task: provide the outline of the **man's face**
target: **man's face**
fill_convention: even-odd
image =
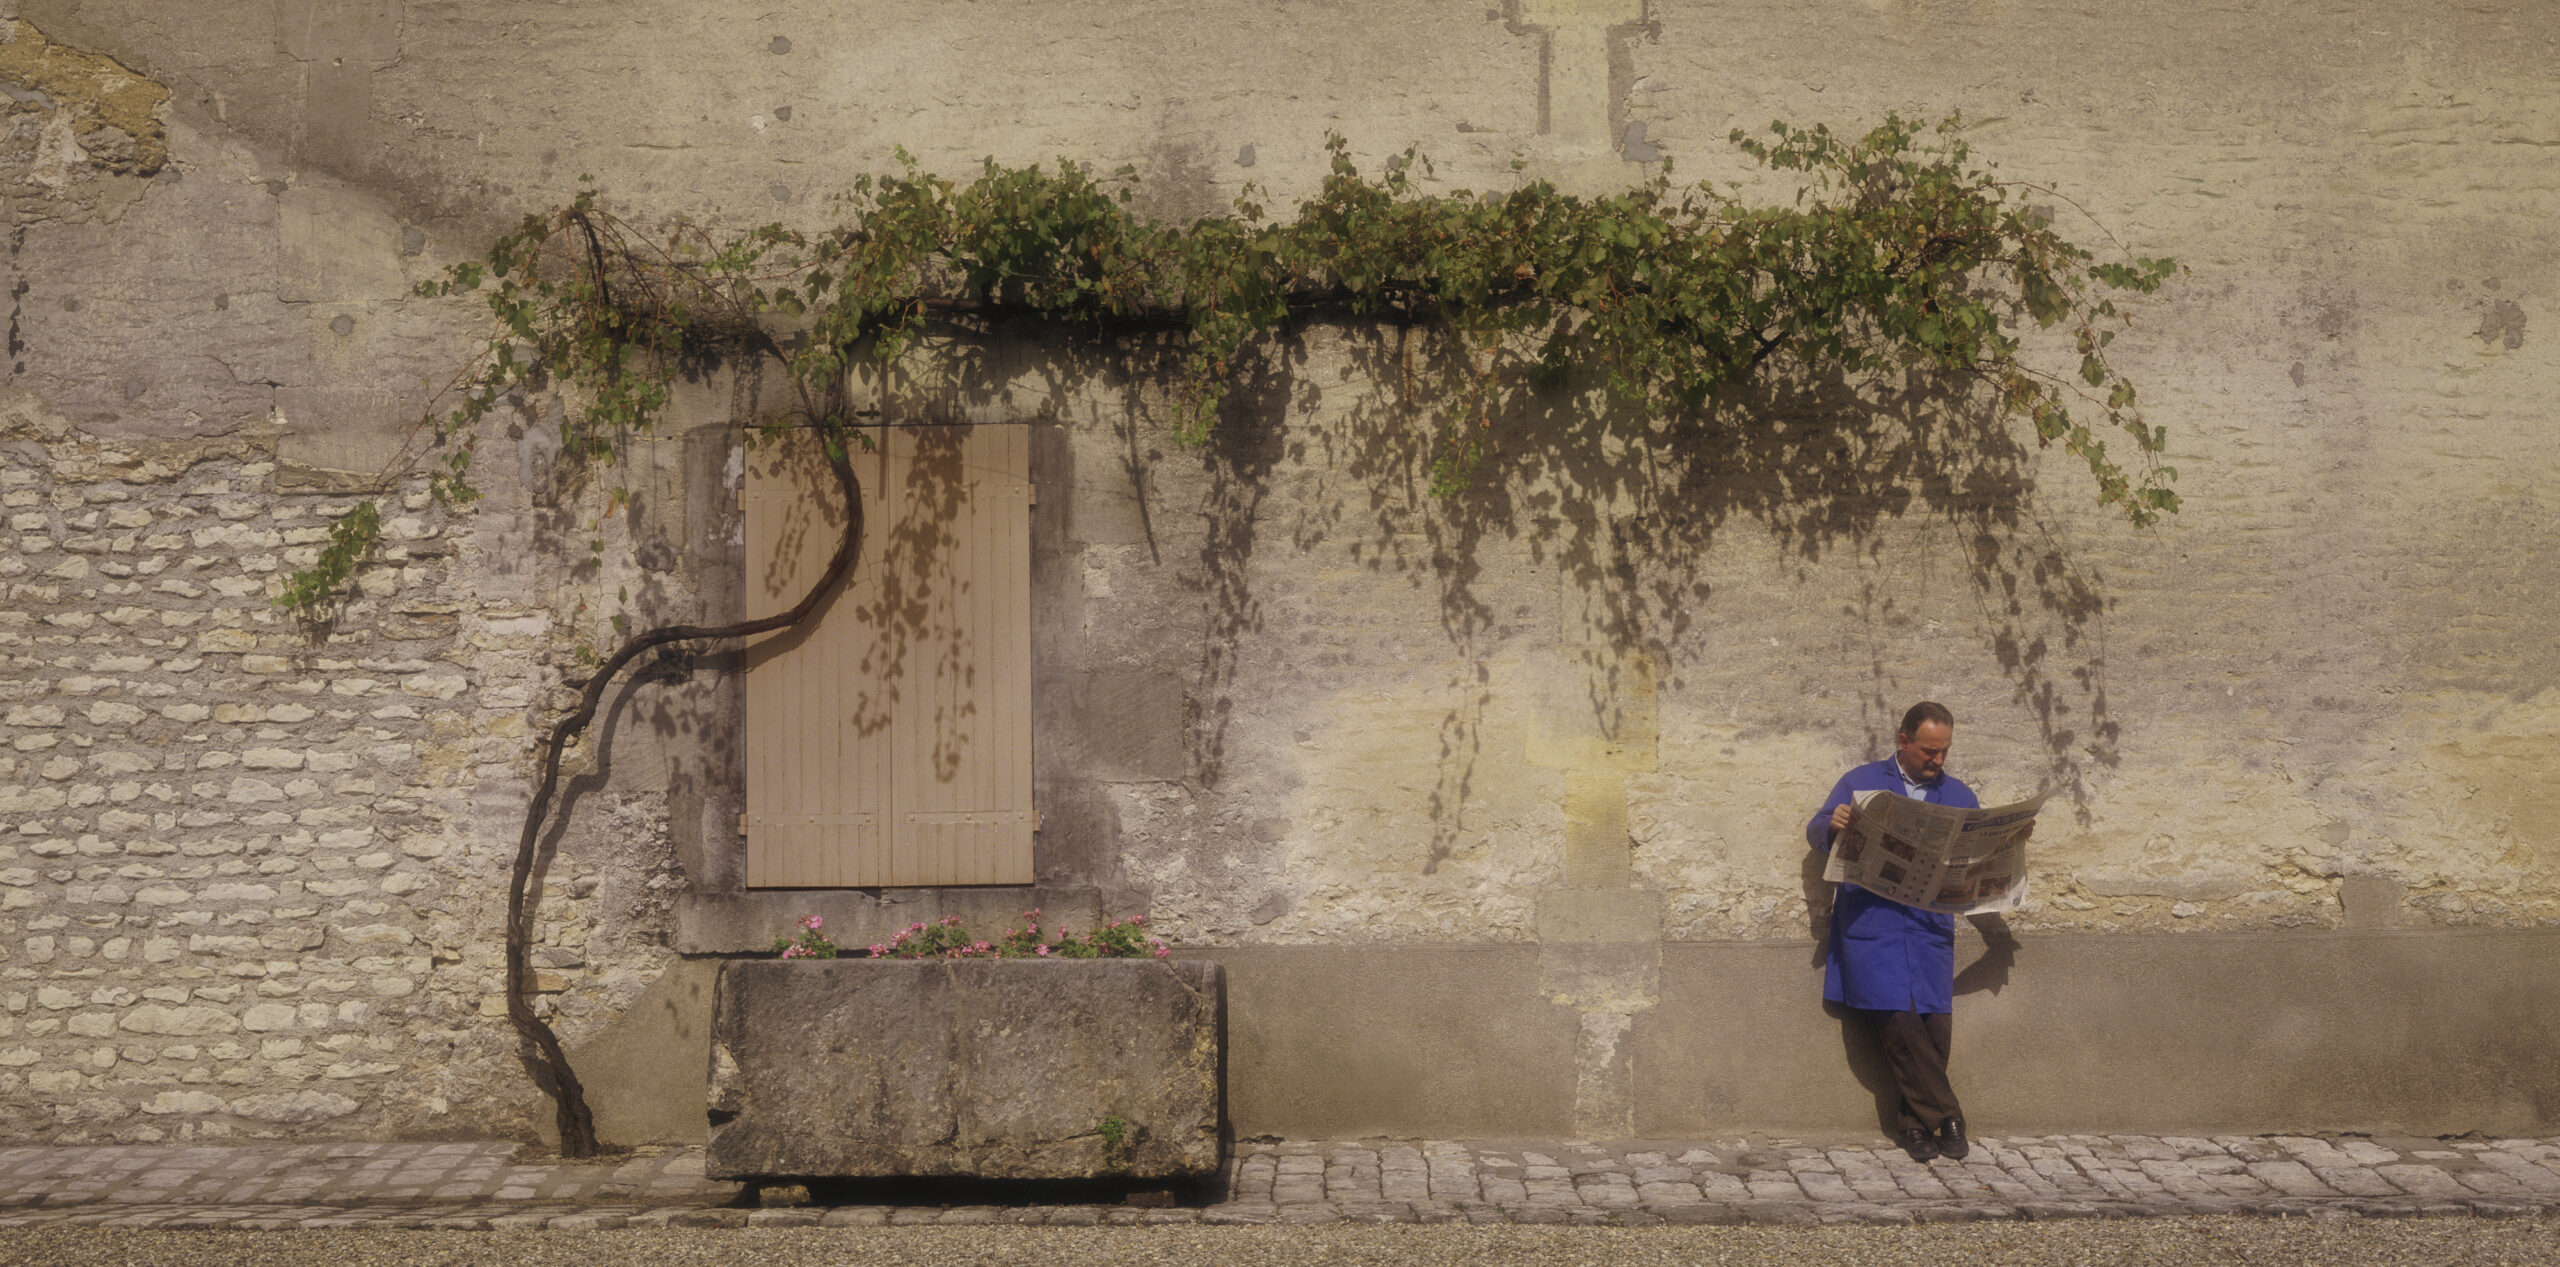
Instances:
[[[1897,757],[1906,775],[1914,780],[1923,782],[1940,776],[1951,745],[1952,727],[1944,723],[1923,720],[1916,732],[1897,734]]]

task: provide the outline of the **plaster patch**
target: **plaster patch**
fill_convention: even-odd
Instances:
[[[2513,299],[2500,299],[2485,310],[2476,334],[2486,345],[2496,345],[2510,351],[2519,349],[2524,341],[2526,317],[2521,307]]]
[[[20,109],[53,109],[55,119],[88,135],[113,128],[127,140],[93,147],[103,152],[99,162],[112,170],[147,176],[158,172],[168,157],[166,130],[160,114],[169,97],[168,89],[106,57],[51,42],[41,31],[21,18],[0,23],[0,80],[24,88],[33,98],[10,93]]]
[[[1575,1058],[1576,1076],[1574,1119],[1576,1133],[1593,1138],[1623,1138],[1633,1134],[1631,1062],[1621,1054],[1620,1045],[1633,1020],[1630,1012],[1615,1010],[1588,1010],[1582,1013]]]
[[[1285,813],[1282,872],[1299,886],[1295,908],[1263,927],[1265,938],[1278,941],[1400,940],[1525,941],[1533,937],[1536,892],[1562,879],[1566,774],[1526,762],[1527,701],[1535,696],[1530,661],[1516,652],[1488,661],[1481,685],[1472,666],[1457,660],[1421,667],[1389,682],[1347,686],[1314,703],[1308,713],[1326,719],[1295,747],[1298,782]]]
[[[1674,940],[1804,936],[1802,877],[1807,853],[1802,828],[1840,772],[1856,760],[1831,737],[1815,732],[1747,735],[1740,725],[1699,716],[1666,700],[1660,723],[1660,769],[1628,779],[1628,811],[1636,884],[1664,892],[1666,936]]]
[[[2448,701],[2433,714],[2417,760],[2422,772],[2413,785],[2437,789],[2419,808],[2432,833],[2427,855],[2447,880],[2471,890],[2511,891],[2530,874],[2547,884],[2557,871],[2551,824],[2560,820],[2560,787],[2549,774],[2560,758],[2560,688],[2551,688],[2521,702],[2490,696]]]

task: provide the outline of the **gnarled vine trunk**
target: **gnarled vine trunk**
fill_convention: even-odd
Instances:
[[[532,1009],[529,954],[535,928],[528,893],[542,831],[555,795],[565,746],[591,723],[611,680],[643,652],[672,643],[746,637],[791,628],[815,613],[857,560],[864,525],[860,489],[848,452],[831,443],[828,456],[847,505],[846,529],[828,568],[796,606],[777,615],[720,626],[665,625],[631,637],[603,663],[585,685],[577,709],[556,723],[542,752],[540,780],[529,803],[510,881],[505,949],[507,1014],[514,1028],[531,1051],[527,1058],[537,1084],[554,1102],[561,1153],[568,1158],[591,1158],[601,1150],[583,1087],[551,1027]]]

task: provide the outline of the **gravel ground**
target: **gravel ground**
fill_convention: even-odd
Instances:
[[[0,1233],[0,1263],[74,1267],[90,1264],[183,1267],[236,1263],[268,1265],[502,1264],[506,1267],[593,1267],[597,1263],[804,1267],[832,1264],[890,1265],[1035,1264],[1039,1267],[1265,1264],[1391,1264],[1407,1267],[1535,1262],[1543,1267],[1647,1267],[1654,1264],[1748,1264],[1752,1267],[1944,1267],[1948,1264],[2359,1264],[2560,1264],[2560,1219],[2289,1219],[2242,1217],[1878,1227],[1609,1229],[1506,1226],[772,1229],[514,1233],[405,1231],[178,1232],[56,1227]]]

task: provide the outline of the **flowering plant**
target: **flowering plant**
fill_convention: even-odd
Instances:
[[[1067,958],[1167,958],[1172,954],[1169,945],[1146,930],[1144,915],[1112,921],[1083,934],[1060,931],[1051,939],[1043,936],[1039,921],[1040,909],[1024,912],[1024,924],[993,939],[973,938],[956,915],[932,923],[916,922],[885,943],[876,943],[868,948],[871,957],[909,959],[935,957],[960,958],[1014,957]]]
[[[807,958],[837,958],[840,950],[822,931],[823,918],[817,914],[803,915],[798,922],[801,931],[796,934],[776,939],[774,948],[782,959]]]

